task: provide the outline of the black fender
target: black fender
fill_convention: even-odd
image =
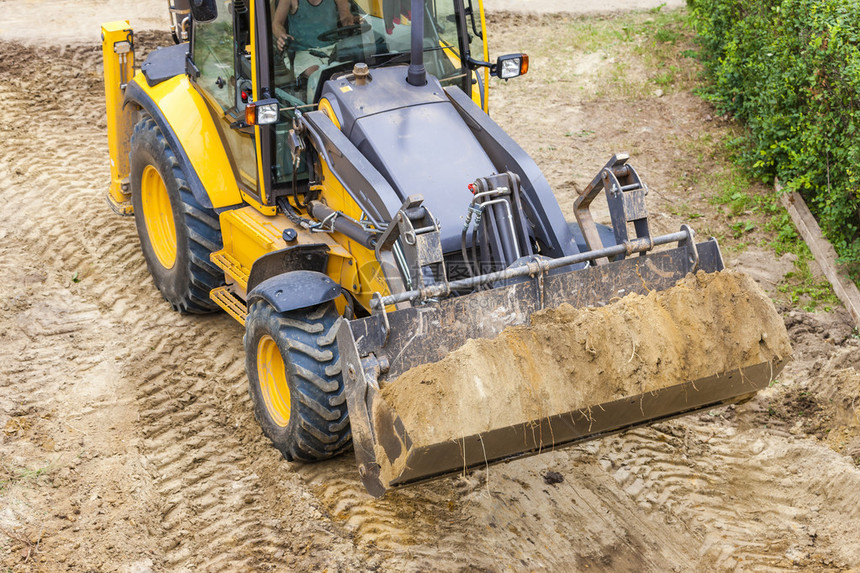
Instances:
[[[300,270],[314,271],[323,274],[328,264],[329,247],[323,243],[312,244],[296,245],[268,253],[255,260],[252,266],[247,284],[247,289],[250,293],[260,284],[269,278]]]
[[[299,270],[285,273],[266,279],[255,287],[248,294],[247,301],[248,307],[257,301],[264,300],[278,312],[286,312],[303,308],[312,307],[335,299],[343,293],[342,287],[325,274],[317,271]]]

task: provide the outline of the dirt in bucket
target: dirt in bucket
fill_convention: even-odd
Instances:
[[[786,330],[770,299],[751,278],[741,273],[725,272],[690,275],[668,290],[641,295],[632,294],[599,308],[575,308],[567,304],[533,314],[530,326],[509,327],[494,339],[474,339],[436,363],[422,365],[409,370],[381,390],[384,398],[401,418],[414,445],[419,446],[460,438],[637,395],[791,355],[791,349]]]

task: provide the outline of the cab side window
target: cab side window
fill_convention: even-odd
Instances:
[[[192,56],[200,74],[196,81],[199,88],[209,96],[208,100],[221,108],[222,135],[237,178],[241,186],[253,193],[257,193],[257,161],[254,129],[233,129],[237,122],[242,120],[247,101],[252,97],[249,14],[246,0],[216,0],[217,17],[209,22],[195,21],[192,36]]]
[[[231,0],[217,0],[217,18],[208,22],[196,22],[192,39],[192,52],[194,61],[200,72],[197,82],[221,107],[224,112],[235,107],[236,80],[235,75],[234,34],[232,4]]]

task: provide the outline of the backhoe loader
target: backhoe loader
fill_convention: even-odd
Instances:
[[[291,2],[285,22],[276,22],[277,4],[269,0],[170,0],[174,45],[154,50],[137,66],[133,30],[126,20],[102,26],[111,180],[107,200],[116,213],[134,216],[144,257],[156,287],[175,311],[194,314],[222,310],[245,326],[246,367],[254,413],[265,435],[289,461],[313,462],[354,448],[359,474],[368,492],[379,497],[388,489],[558,447],[747,397],[770,382],[787,360],[787,352],[756,353],[714,372],[564,412],[550,406],[534,417],[433,443],[412,441],[420,433],[384,396],[411,369],[434,363],[478,339],[493,340],[511,327],[528,327],[536,313],[568,304],[578,309],[601,307],[634,296],[668,290],[691,273],[719,273],[724,265],[715,239],[698,242],[688,225],[668,235],[652,236],[645,204],[646,187],[625,154],[613,154],[575,202],[576,222],[567,222],[539,166],[488,115],[490,77],[508,80],[526,73],[530,62],[525,54],[508,54],[490,62],[482,0],[323,0],[315,6],[306,0]],[[612,225],[596,224],[589,205],[604,192]],[[573,376],[558,382],[575,389],[582,381]],[[466,397],[443,396],[452,409]],[[766,334],[756,335],[755,346],[767,349]],[[726,333],[724,346],[739,345]]]

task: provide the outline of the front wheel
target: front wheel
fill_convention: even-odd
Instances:
[[[278,313],[266,301],[257,301],[250,306],[246,319],[245,351],[249,390],[255,416],[263,432],[288,461],[317,461],[338,455],[349,447],[351,439],[348,415],[336,341],[338,312],[333,302],[307,309]]]

